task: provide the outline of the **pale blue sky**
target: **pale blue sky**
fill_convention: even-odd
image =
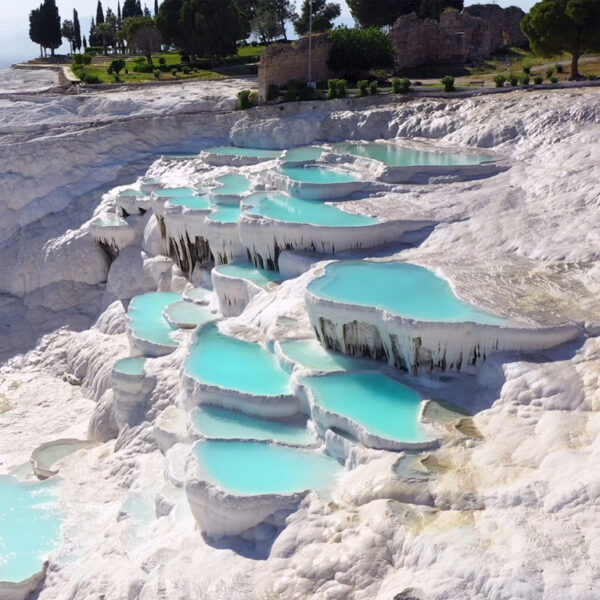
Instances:
[[[30,11],[40,5],[41,0],[0,0],[2,19],[0,23],[0,68],[4,68],[15,62],[35,57],[38,52],[37,47],[28,40],[28,16]],[[82,33],[87,34],[91,17],[95,14],[97,0],[56,0],[62,19],[71,19],[74,6],[78,11],[82,27]],[[517,0],[513,2],[504,0],[496,3],[502,6],[515,5],[520,6],[527,11],[533,4],[535,0]],[[342,5],[343,12],[340,22],[348,24],[353,23],[344,0],[338,0]],[[110,5],[116,13],[117,0],[103,0],[104,10]],[[150,8],[154,5],[154,0],[146,0]],[[467,0],[467,4],[476,3]],[[300,0],[296,1],[300,5]]]

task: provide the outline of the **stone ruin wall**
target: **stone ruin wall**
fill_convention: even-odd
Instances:
[[[523,46],[528,42],[520,27],[520,22],[526,14],[519,8],[514,6],[504,9],[491,3],[467,6],[462,12],[446,11],[440,17],[440,21],[419,19],[414,13],[400,17],[392,27],[391,35],[396,54],[396,70],[435,64],[459,64],[484,59],[494,53],[512,46]],[[285,86],[290,80],[297,80],[304,83],[308,81],[308,36],[290,44],[273,44],[264,51],[261,57],[259,72],[259,94],[261,101],[265,101],[269,85]],[[331,45],[326,34],[313,35],[312,68],[312,81],[325,81],[340,75],[327,66]]]
[[[290,80],[297,80],[303,83],[308,82],[308,37],[304,37],[291,44],[274,44],[266,48],[261,57],[259,68],[259,96],[263,102],[266,98],[266,93],[269,86],[273,84],[281,86],[285,86]],[[336,76],[336,72],[328,68],[328,61],[331,44],[326,33],[312,36],[312,81],[325,81]]]
[[[520,29],[520,22],[526,14],[519,8],[514,6],[505,9],[493,4],[470,5],[460,12],[450,10],[442,13],[439,21],[418,18],[414,13],[402,16],[397,20],[391,31],[392,41],[396,50],[396,69],[416,67],[429,64],[457,64],[484,59],[494,53],[512,46],[522,46],[527,43],[527,39]]]

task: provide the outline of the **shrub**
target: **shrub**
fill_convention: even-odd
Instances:
[[[247,90],[242,90],[237,94],[239,99],[238,104],[239,109],[244,110],[248,109],[257,104],[258,100],[258,93]]]
[[[533,80],[535,85],[539,85],[543,83],[543,76],[539,75],[538,75],[533,78]]]
[[[390,36],[376,27],[370,27],[366,29],[341,27],[330,32],[329,37],[331,44],[328,62],[329,67],[335,71],[360,73],[378,67],[391,67],[394,63],[394,51]]]
[[[450,92],[455,91],[455,78],[449,75],[445,75],[441,80],[441,83],[443,87],[444,92]]]
[[[278,99],[279,97],[279,93],[280,89],[278,85],[274,84],[270,84],[267,89],[266,98],[267,101],[274,101]]]
[[[519,83],[521,86],[525,86],[529,85],[530,81],[530,77],[527,73],[523,72],[519,78]]]
[[[125,68],[126,64],[124,60],[120,58],[111,61],[109,68],[109,73],[111,72],[117,74],[117,75]]]
[[[145,57],[141,56],[134,58],[133,61],[136,64],[144,64],[147,62]]]
[[[158,62],[160,63],[158,64],[163,66],[166,65],[166,61],[165,57],[159,57],[159,58]]]
[[[100,84],[101,82],[100,78],[95,75],[87,74],[88,75],[84,75],[83,80],[85,83],[91,85]]]
[[[154,72],[154,70],[153,66],[147,63],[138,63],[133,65],[133,71],[136,73],[150,73]]]
[[[589,81],[593,81],[597,80],[597,75],[593,73],[591,73],[587,75],[587,80]]]
[[[508,79],[511,86],[516,86],[519,82],[519,76],[515,74],[509,74]]]
[[[555,75],[554,75],[549,78],[549,79],[551,83],[555,84],[559,82],[559,78]]]
[[[368,93],[369,84],[368,80],[361,80],[357,82],[358,92],[358,97],[363,97],[369,94]]]
[[[494,82],[496,87],[498,88],[503,87],[506,81],[507,81],[507,77],[503,74],[497,74],[494,78]]]
[[[101,54],[105,51],[104,50],[102,46],[88,46],[87,50],[85,51],[91,55],[100,54]]]
[[[556,73],[562,74],[563,72],[564,74],[564,67],[562,64],[558,63],[555,66]]]
[[[554,69],[551,67],[550,67],[545,70],[545,72],[546,78],[550,79],[554,73]]]
[[[375,80],[374,80],[369,83],[369,94],[372,95],[376,95],[378,92],[378,82]]]
[[[392,89],[392,93],[396,94],[400,93],[401,84],[400,83],[400,79],[396,77],[395,77],[391,79]]]
[[[153,72],[155,79],[160,79],[161,75],[161,71],[157,69],[156,68]]]
[[[530,75],[531,73],[531,65],[525,64],[522,66],[523,74]]]
[[[305,86],[300,89],[298,95],[298,99],[301,101],[309,101],[315,99],[315,95],[316,90],[315,89],[311,87]]]
[[[126,73],[124,74],[129,74],[129,71],[127,67],[126,67],[124,72]]]
[[[177,77],[178,71],[176,68],[172,68],[171,70],[171,74],[173,77]]]
[[[184,66],[182,69],[183,73],[187,75],[189,75],[191,72],[191,68],[188,66]]]
[[[338,79],[337,82],[337,97],[340,98],[345,98],[347,95],[347,80],[343,79]]]
[[[400,87],[399,92],[402,93],[408,93],[410,90],[412,86],[410,79],[406,78],[402,78],[401,80],[400,78]]]
[[[121,78],[120,78],[118,73],[115,73],[113,76],[113,82],[116,83],[120,83],[122,82]]]

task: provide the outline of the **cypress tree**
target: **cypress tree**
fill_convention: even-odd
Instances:
[[[40,8],[32,10],[29,17],[29,36],[32,42],[39,44],[40,48],[40,57],[43,57],[44,53],[43,43],[42,26],[42,21],[41,6]]]
[[[82,44],[85,51],[86,49],[87,51],[88,44],[85,36],[83,36]]]
[[[50,48],[53,57],[55,49],[59,48],[62,43],[61,25],[61,21],[58,9],[55,0],[45,0],[40,9],[42,33],[42,45],[46,48]]]
[[[79,52],[81,50],[82,44],[80,24],[78,17],[78,13],[75,8],[73,11],[74,37],[73,44],[75,49]]]
[[[158,14],[159,9],[159,5],[158,0],[155,0],[154,3],[154,16],[156,17]]]
[[[118,1],[117,14],[118,22],[120,23],[122,19],[122,15],[121,10],[120,0]]]
[[[97,8],[96,13],[96,25],[99,25],[105,22],[104,14],[102,5],[101,0],[98,0]]]

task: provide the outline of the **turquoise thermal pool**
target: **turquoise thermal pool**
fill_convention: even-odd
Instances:
[[[212,194],[217,196],[234,195],[240,195],[249,191],[251,184],[249,180],[245,176],[237,174],[229,174],[220,177],[216,180],[219,185],[211,191]]]
[[[207,305],[203,305],[184,300],[180,300],[168,306],[164,311],[164,315],[169,322],[179,327],[194,327],[199,325],[217,319],[216,315],[212,313]]]
[[[388,377],[374,373],[340,373],[321,377],[307,377],[302,381],[311,389],[317,405],[331,412],[344,416],[361,425],[368,431],[381,437],[398,441],[415,443],[426,441],[428,438],[418,421],[421,401],[417,393],[410,388]]]
[[[130,357],[116,361],[113,367],[113,371],[117,373],[132,376],[140,376],[144,375],[144,366],[146,361],[146,357],[140,356]]]
[[[302,167],[282,166],[280,172],[291,179],[302,183],[323,184],[334,184],[354,182],[360,181],[358,177],[352,174],[326,168],[310,166]]]
[[[304,340],[288,340],[279,343],[283,352],[289,359],[305,367],[316,370],[327,372],[340,371],[354,368],[356,365],[356,361],[343,355],[326,350],[317,340],[309,339]]]
[[[270,283],[282,281],[282,277],[279,272],[262,269],[255,267],[249,263],[236,263],[223,265],[217,266],[214,270],[218,273],[229,277],[245,279],[264,289],[266,289]]]
[[[181,299],[181,294],[169,292],[153,292],[134,297],[129,306],[128,314],[130,321],[129,326],[136,338],[164,346],[175,348],[178,344],[171,338],[171,334],[176,328],[165,319],[163,313],[167,307]]]
[[[157,196],[162,197],[177,198],[181,198],[193,196],[196,194],[196,190],[192,188],[188,187],[175,187],[173,188],[165,188],[159,189],[154,192]]]
[[[206,289],[201,287],[196,287],[198,288],[193,288],[188,290],[184,292],[183,297],[189,300],[197,303],[202,302],[206,300],[206,296],[211,293],[211,290]]]
[[[306,200],[279,193],[257,194],[248,200],[254,206],[246,212],[260,215],[284,222],[303,223],[321,226],[338,227],[356,227],[373,225],[380,222],[377,218],[363,215],[353,214],[342,210],[336,206],[313,200]]]
[[[206,149],[205,152],[211,154],[234,156],[239,156],[255,158],[262,158],[273,159],[277,158],[281,155],[281,151],[261,149],[236,147],[234,146],[220,146]]]
[[[313,444],[315,440],[304,424],[292,423],[258,418],[218,407],[208,405],[193,410],[192,418],[193,422],[198,431],[209,438],[234,439],[274,440],[292,444],[305,445]]]
[[[393,144],[380,144],[376,143],[360,144],[343,143],[335,146],[336,152],[375,159],[389,166],[397,167],[408,166],[458,166],[477,165],[494,158],[487,156],[424,151],[401,147]]]
[[[212,481],[230,491],[241,495],[288,494],[311,489],[322,492],[330,487],[334,478],[341,470],[340,465],[332,458],[312,451],[254,441],[209,441],[198,442],[194,449],[194,453],[203,470]]]
[[[227,205],[222,205],[224,206],[219,206],[215,209],[211,213],[208,217],[209,220],[218,222],[229,223],[235,223],[238,221],[242,211],[240,207],[236,205],[231,206]]]
[[[169,201],[170,204],[176,206],[180,206],[194,210],[210,210],[212,206],[207,196],[202,195],[198,196],[190,195],[183,196],[178,196],[171,199]]]
[[[92,225],[100,227],[127,227],[128,223],[122,218],[116,215],[107,214],[96,218],[92,221]]]
[[[204,384],[220,387],[254,395],[269,396],[290,395],[289,377],[280,367],[275,356],[258,344],[223,335],[215,324],[209,324],[200,331],[196,341],[191,347],[185,366],[187,372]]]
[[[287,150],[283,159],[283,162],[295,162],[299,163],[319,160],[324,152],[323,148],[315,146],[310,146],[308,147],[301,147]]]
[[[329,264],[324,275],[312,281],[307,289],[319,298],[350,304],[382,308],[401,316],[419,320],[439,322],[470,322],[493,325],[508,325],[507,319],[481,310],[459,299],[454,293],[449,283],[429,269],[409,263],[399,262],[345,261]]]
[[[128,197],[143,197],[144,195],[142,192],[134,189],[127,189],[120,192],[119,191],[119,196]]]
[[[40,483],[23,483],[11,476],[4,475],[0,477],[0,581],[17,582],[25,580],[41,570],[44,560],[60,543],[61,521],[57,506],[57,482],[51,481]]]

